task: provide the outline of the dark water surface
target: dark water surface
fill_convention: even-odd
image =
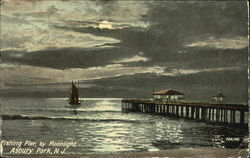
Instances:
[[[3,119],[2,130],[2,140],[24,141],[29,140],[37,142],[42,141],[48,143],[49,141],[62,142],[76,142],[77,146],[68,148],[65,152],[66,154],[73,153],[77,154],[128,151],[156,151],[165,149],[180,148],[201,148],[205,147],[226,148],[235,148],[246,147],[247,143],[242,142],[243,138],[248,135],[248,131],[243,129],[213,125],[205,123],[182,119],[169,118],[164,116],[144,114],[126,113],[121,112],[121,99],[103,98],[99,99],[97,98],[90,99],[84,98],[85,102],[81,106],[74,109],[67,107],[67,102],[65,98],[2,98],[2,102],[1,111]],[[7,153],[14,147],[8,146],[4,146],[4,153]]]

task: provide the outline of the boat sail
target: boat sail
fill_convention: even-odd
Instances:
[[[78,88],[76,85],[72,80],[72,85],[70,93],[69,102],[69,104],[74,105],[82,104],[79,102],[79,81],[78,84]]]

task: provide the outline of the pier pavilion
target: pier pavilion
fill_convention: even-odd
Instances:
[[[215,103],[216,102],[220,103],[225,102],[226,95],[225,97],[222,93],[218,92],[217,94],[212,97],[212,99]]]
[[[154,100],[170,101],[179,101],[183,100],[184,96],[184,94],[180,92],[170,89],[168,89],[164,90],[155,92],[153,92]]]

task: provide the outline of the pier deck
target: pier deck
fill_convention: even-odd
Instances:
[[[248,105],[240,104],[236,104],[214,103],[208,103],[182,102],[172,102],[156,100],[136,99],[123,99],[122,102],[122,111],[141,112],[148,113],[163,114],[167,116],[171,116],[180,117],[198,120],[206,121],[211,122],[215,122],[235,124],[242,124],[242,125],[246,124],[245,119],[245,113],[249,111],[249,109]],[[235,116],[240,116],[238,117]]]

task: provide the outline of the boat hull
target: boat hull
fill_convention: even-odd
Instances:
[[[81,105],[81,103],[76,104],[72,104],[68,103],[70,104],[64,106],[67,108],[70,108],[75,109],[80,107]]]

